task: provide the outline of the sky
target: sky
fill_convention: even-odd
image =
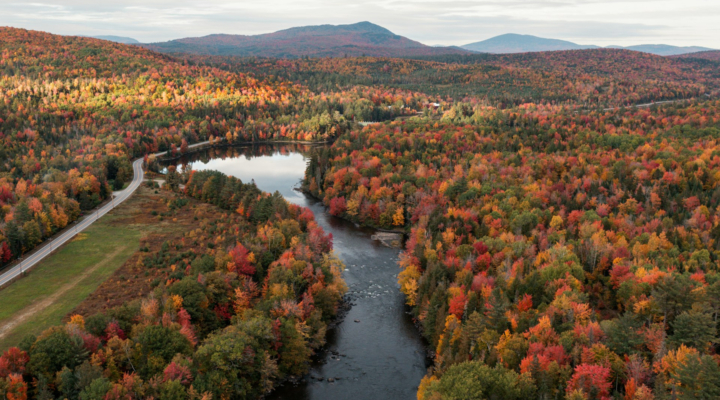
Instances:
[[[142,42],[154,42],[219,33],[252,35],[271,32],[297,26],[325,24],[345,24],[367,21],[380,25],[398,34],[429,45],[461,45],[508,33],[529,34],[544,37],[568,40],[581,44],[609,45],[664,44],[683,46],[697,45],[720,49],[720,0],[425,0],[243,0],[237,1],[215,0],[61,0],[0,0],[0,26],[10,26],[68,35],[112,35],[132,37]]]

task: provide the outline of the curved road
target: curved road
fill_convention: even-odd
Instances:
[[[73,238],[77,234],[85,229],[111,210],[116,206],[128,199],[137,189],[143,181],[144,177],[144,172],[142,166],[143,162],[143,158],[134,161],[132,165],[134,173],[133,180],[126,189],[114,193],[113,199],[108,203],[67,227],[66,231],[56,238],[49,240],[37,247],[35,252],[23,259],[21,263],[6,271],[0,275],[0,288],[17,278],[30,269],[56,249]],[[205,141],[187,147],[192,148],[204,145],[210,143]],[[155,153],[156,157],[167,153],[166,152]]]

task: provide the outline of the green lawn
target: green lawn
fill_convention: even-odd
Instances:
[[[138,249],[143,226],[131,225],[111,225],[112,221],[118,217],[114,215],[106,215],[99,221],[88,228],[75,240],[67,244],[41,262],[26,276],[0,291],[0,328],[19,315],[28,315],[22,321],[8,331],[0,340],[0,351],[17,344],[28,334],[38,334],[48,327],[60,324],[63,317],[68,313],[90,294],[131,256]],[[27,311],[43,301],[50,304],[45,307],[32,313]],[[53,296],[58,297],[51,301],[47,299]],[[64,289],[61,295],[56,294]],[[76,282],[76,286],[68,287]]]

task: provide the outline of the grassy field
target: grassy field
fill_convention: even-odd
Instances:
[[[27,276],[12,283],[0,291],[0,352],[18,344],[28,334],[37,335],[49,327],[60,324],[70,312],[91,315],[134,298],[142,297],[153,288],[150,281],[166,279],[167,271],[154,269],[144,270],[138,266],[137,259],[145,254],[138,251],[141,245],[158,252],[165,240],[172,240],[195,228],[197,224],[196,214],[203,218],[221,218],[223,212],[207,204],[198,204],[191,200],[190,205],[173,211],[168,208],[169,201],[175,198],[174,194],[141,186],[132,197],[78,235],[73,241],[64,245],[33,268]]]
[[[136,251],[142,234],[138,226],[124,226],[110,225],[116,215],[106,215],[99,221],[88,228],[75,239],[44,260],[24,278],[17,281],[0,292],[0,327],[12,321],[14,326],[6,331],[0,339],[0,350],[18,344],[25,335],[32,334],[36,335],[48,327],[61,323],[62,318],[91,293]]]
[[[136,217],[144,213],[149,202],[157,201],[158,197],[149,190],[142,188],[133,197],[81,233],[71,242],[66,244],[45,259],[29,272],[27,276],[0,290],[0,352],[17,344],[28,334],[36,335],[51,326],[61,324],[63,318],[92,293],[130,258],[138,249],[141,238],[150,232],[155,231],[159,228],[155,217],[141,221]]]

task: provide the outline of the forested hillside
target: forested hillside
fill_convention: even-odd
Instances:
[[[711,93],[717,94],[720,89],[720,70],[716,63],[687,59],[673,59],[625,50],[597,49],[590,50],[500,55],[448,55],[415,59],[394,59],[369,57],[353,58],[282,60],[244,59],[216,57],[196,60],[226,69],[263,75],[279,76],[305,85],[314,90],[331,91],[351,85],[383,86],[421,92],[448,101],[471,101],[505,108],[527,103],[562,104],[587,108],[623,106],[672,99],[696,97]]]
[[[720,62],[720,51],[716,50],[707,51],[699,52],[688,54],[673,56],[673,58],[690,58],[703,59],[718,62]]]
[[[366,225],[410,230],[400,267],[399,283],[425,335],[435,350],[435,365],[418,390],[418,399],[542,398],[594,399],[711,398],[720,393],[720,368],[716,359],[718,296],[720,288],[720,103],[713,101],[684,106],[679,105],[647,110],[623,110],[577,114],[558,108],[530,106],[504,111],[457,103],[437,122],[419,119],[372,126],[339,137],[332,148],[313,159],[306,174],[306,187],[327,204],[331,213]]]
[[[306,171],[304,190],[323,201],[330,214],[363,225],[406,233],[398,281],[412,315],[432,348],[433,365],[417,391],[418,399],[707,399],[720,397],[717,317],[720,305],[720,69],[714,60],[693,58],[667,58],[623,50],[604,49],[509,55],[449,55],[401,59],[368,57],[280,59],[158,54],[143,48],[82,37],[64,37],[12,28],[0,28],[0,269],[103,202],[133,178],[132,160],[167,150],[173,157],[204,140],[216,145],[295,141],[327,144],[314,152]],[[285,378],[305,375],[311,355],[321,346],[346,288],[340,273],[343,264],[332,255],[332,238],[317,225],[311,212],[219,172],[170,169],[167,174],[160,221],[180,215],[198,226],[171,240],[140,248],[135,254],[137,277],[147,290],[100,313],[73,316],[68,323],[27,338],[0,356],[0,394],[10,399],[185,399],[260,398]],[[668,103],[643,109],[632,106],[662,101]],[[383,121],[362,128],[360,121]]]

